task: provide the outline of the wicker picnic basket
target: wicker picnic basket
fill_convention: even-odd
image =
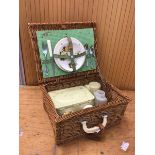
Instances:
[[[46,23],[29,23],[28,26],[34,53],[38,82],[43,93],[43,104],[44,108],[48,115],[50,120],[53,127],[53,132],[54,130],[56,144],[61,144],[81,136],[90,135],[84,130],[82,122],[86,121],[87,128],[90,129],[94,127],[98,128],[100,135],[103,130],[120,123],[122,117],[126,109],[129,99],[121,94],[119,90],[108,82],[103,78],[102,78],[97,64],[97,69],[83,72],[78,72],[70,74],[57,77],[47,78],[43,78],[43,75],[41,65],[41,61],[39,55],[37,43],[36,31],[43,30],[57,30],[62,29],[60,30],[68,29],[93,28],[95,41],[94,47],[97,55],[96,27],[96,24],[93,22],[77,23],[50,24]],[[87,84],[92,81],[97,81],[101,83],[101,87],[105,92],[109,103],[105,104],[91,108],[85,109],[65,115],[58,115],[53,103],[48,93],[49,91],[83,85]],[[108,116],[106,122],[106,126],[103,120],[103,116]],[[94,135],[98,133],[95,132]]]

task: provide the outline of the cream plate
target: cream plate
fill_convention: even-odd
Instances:
[[[72,61],[68,59],[62,60],[59,58],[54,58],[55,62],[58,66],[58,67],[64,71],[68,72],[72,72],[73,70],[73,69],[69,67],[69,63]],[[82,53],[85,52],[85,49],[81,42],[75,38],[71,37],[72,42],[73,46],[73,53],[75,56],[78,52]],[[54,54],[56,54],[60,55],[60,53],[62,50],[64,46],[68,46],[68,39],[65,37],[58,41],[54,49]],[[76,64],[76,70],[80,69],[83,65],[85,61],[86,57],[85,55],[74,59]]]

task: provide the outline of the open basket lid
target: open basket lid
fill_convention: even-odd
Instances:
[[[37,75],[38,82],[39,84],[51,82],[58,82],[59,79],[64,79],[69,77],[73,77],[96,73],[98,70],[96,58],[97,49],[96,34],[96,26],[95,22],[75,22],[73,23],[59,23],[55,24],[43,23],[29,23],[28,26],[29,31],[33,48],[35,59]]]

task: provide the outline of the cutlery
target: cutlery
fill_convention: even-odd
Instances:
[[[50,40],[47,40],[47,42],[49,54],[51,58],[51,63],[53,74],[54,77],[55,75],[55,67],[54,58],[54,54],[52,48],[52,44]]]
[[[95,57],[95,53],[94,48],[92,45],[90,48],[90,53],[91,57]],[[91,64],[91,68],[95,67],[94,66],[94,61],[92,61]]]
[[[89,66],[88,62],[87,58],[88,60],[88,45],[87,42],[84,46],[84,47],[86,51],[86,66],[88,67]]]
[[[95,57],[95,53],[94,48],[92,45],[90,48],[90,54]]]
[[[45,64],[45,74],[48,75],[48,71],[49,72],[47,64]]]
[[[42,51],[44,55],[45,59],[47,59],[48,48],[46,43],[44,42],[42,42],[42,50],[44,51]]]
[[[48,48],[46,43],[44,42],[42,42],[42,47],[43,51],[42,51],[44,55],[46,60],[47,60]],[[47,64],[45,64],[45,74],[48,75],[48,71],[49,72]]]
[[[52,57],[53,54],[51,45],[51,41],[49,40],[47,40],[48,49],[50,57]]]

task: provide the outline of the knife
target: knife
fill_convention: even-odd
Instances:
[[[47,40],[48,49],[50,57],[54,56],[53,55],[52,52],[51,41],[49,40]]]

